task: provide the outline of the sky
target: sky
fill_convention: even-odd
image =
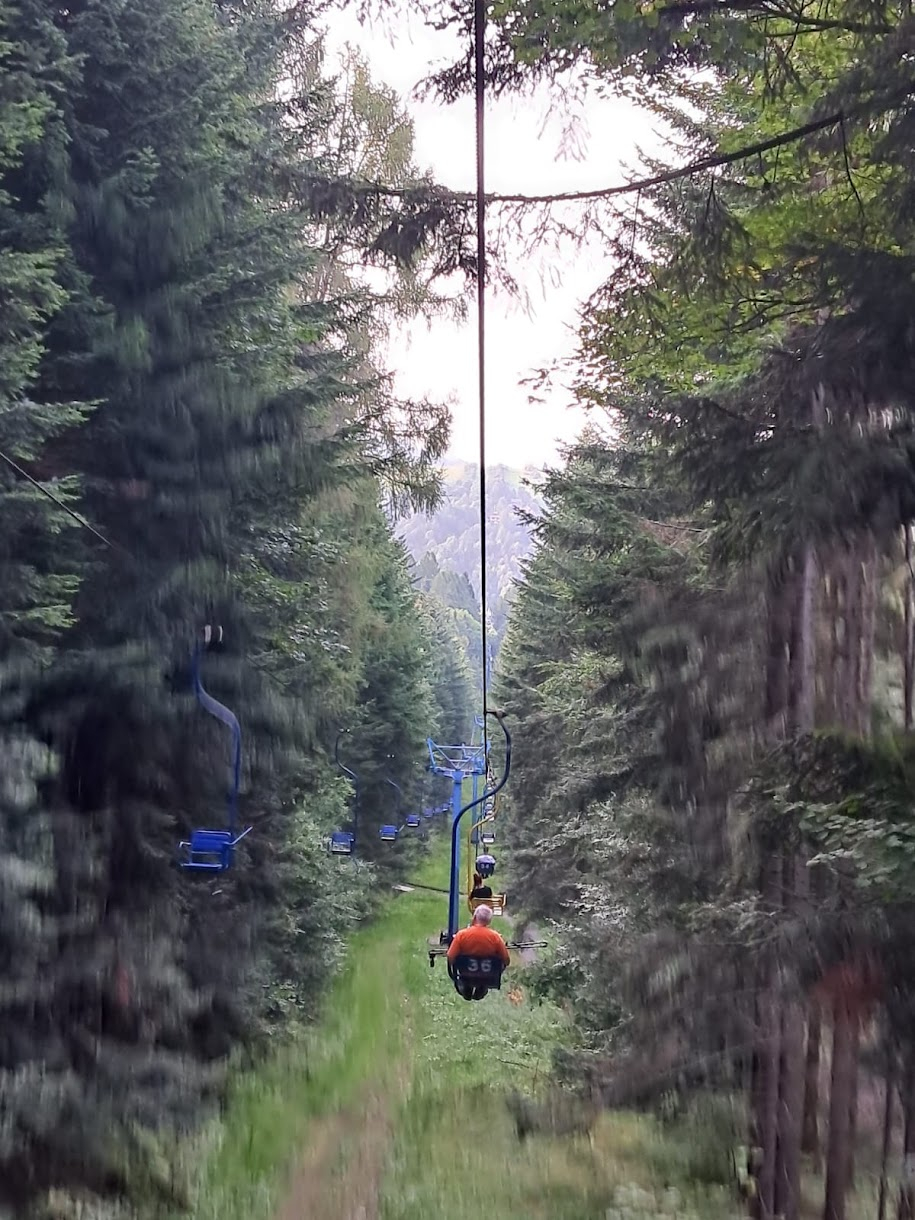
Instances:
[[[574,352],[577,308],[603,281],[611,265],[604,251],[593,242],[575,250],[543,251],[540,257],[524,258],[520,249],[513,270],[524,292],[524,301],[489,292],[486,308],[487,465],[542,466],[556,459],[558,445],[573,441],[583,425],[585,414],[572,405],[566,376],[557,379],[543,402],[529,403],[529,389],[519,383],[534,370]],[[579,156],[562,156],[563,133],[569,114],[560,99],[544,87],[523,98],[488,99],[486,115],[486,190],[540,193],[596,188],[622,182],[639,163],[639,149],[658,148],[651,117],[625,100],[590,96],[578,108]],[[452,32],[427,29],[418,13],[398,14],[395,30],[379,25],[360,26],[350,8],[334,15],[328,31],[328,68],[332,68],[335,52],[348,43],[358,46],[369,62],[372,76],[400,93],[415,125],[415,160],[420,169],[430,169],[436,180],[453,189],[470,190],[475,186],[474,111],[471,96],[448,106],[411,97],[415,86],[433,68],[454,61],[460,48]],[[388,366],[394,370],[396,390],[403,395],[448,401],[454,414],[450,459],[479,461],[475,304],[466,323],[419,320],[398,329],[392,337]]]

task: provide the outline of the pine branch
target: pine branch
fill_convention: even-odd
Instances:
[[[778,135],[726,153],[720,153],[699,158],[681,167],[619,185],[588,190],[535,195],[515,193],[489,193],[484,197],[489,204],[506,203],[532,205],[596,200],[634,193],[687,178],[702,172],[751,158],[766,152],[801,140],[820,131],[842,126],[845,116],[841,110],[828,116],[788,130]],[[442,202],[471,203],[476,196],[470,191],[455,191],[445,188],[388,187],[379,183],[366,183],[353,187],[355,194],[410,200],[434,198]],[[328,180],[328,186],[336,185]]]

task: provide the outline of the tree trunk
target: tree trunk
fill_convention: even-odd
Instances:
[[[805,1007],[796,979],[794,993],[782,1002],[780,1074],[777,1146],[778,1150],[775,1195],[775,1213],[787,1220],[798,1220],[801,1198],[801,1153],[805,1082]],[[804,858],[800,853],[793,853],[785,862],[783,877],[783,906],[788,917],[802,918],[807,904],[809,877]],[[809,617],[801,613],[799,635],[802,640],[806,629],[811,626]],[[802,642],[801,651],[808,651]],[[811,701],[809,708],[812,717]]]
[[[860,1035],[860,1023],[859,1019],[853,1019],[851,1032],[852,1048],[850,1053],[851,1065],[851,1076],[849,1114],[848,1149],[848,1163],[847,1184],[849,1189],[854,1190],[855,1186],[855,1175],[857,1124],[859,1069]]]
[[[758,1190],[755,1213],[759,1220],[773,1220],[775,1209],[779,1106],[781,1025],[777,989],[777,964],[772,949],[766,948],[760,975],[756,1060],[757,1079],[755,1093],[754,1142],[759,1151]],[[770,910],[777,911],[781,898],[782,864],[780,854],[773,852],[764,863],[761,885],[762,896]]]
[[[816,680],[816,635],[818,564],[813,544],[806,543],[799,576],[798,620],[796,636],[797,653],[793,667],[794,723],[797,730],[804,733],[811,732],[815,726]]]
[[[885,1078],[885,1091],[878,1201],[877,1220],[885,1220],[888,1182],[888,1167],[892,1141],[894,1106],[894,1058],[889,1034],[887,1034],[887,1048]]]
[[[775,1189],[775,1214],[786,1220],[798,1220],[801,1201],[801,1142],[805,1079],[804,1006],[800,998],[792,998],[782,1004],[780,1074],[780,1092],[778,1110],[777,1141],[778,1150]]]
[[[836,567],[836,556],[833,552],[830,562],[825,565],[824,592],[824,632],[826,639],[826,649],[825,664],[820,666],[820,679],[822,686],[821,722],[836,726],[839,720],[838,711],[838,690],[839,660],[841,660],[841,643],[839,643],[839,601],[838,578]]]
[[[846,998],[841,995],[835,1002],[833,1010],[833,1031],[828,1142],[826,1161],[825,1199],[823,1220],[845,1220],[849,1164],[849,1123],[853,1072],[852,1067],[853,1042],[852,1029],[853,1017]]]
[[[915,1063],[910,1051],[908,1058],[902,1095],[902,1100],[904,1119],[902,1177],[897,1212],[897,1220],[915,1220]]]
[[[770,734],[777,740],[783,740],[785,727],[789,692],[789,657],[791,622],[790,588],[787,580],[779,580],[777,584],[772,581],[768,595],[768,633],[766,688],[766,719]]]
[[[779,1059],[780,1025],[776,995],[774,963],[769,963],[766,968],[766,975],[760,998],[760,1019],[758,1065],[759,1076],[758,1089],[758,1101],[760,1108],[756,1121],[757,1144],[760,1151],[760,1160],[758,1180],[758,1220],[771,1220],[775,1215],[775,1196],[779,1095]]]
[[[872,533],[868,533],[863,541],[859,566],[861,574],[861,608],[857,696],[856,700],[857,730],[862,736],[870,736],[871,726],[872,673],[878,592],[878,559],[876,541]]]
[[[913,661],[915,661],[915,650],[913,646],[913,623],[915,619],[913,612],[912,534],[911,526],[906,524],[904,531],[905,572],[904,577],[904,622],[902,655],[903,661],[904,713],[904,727],[906,731],[911,731],[913,720]]]
[[[811,1156],[814,1172],[820,1172],[821,1166],[819,1139],[819,1084],[822,1016],[819,1004],[816,1000],[811,1000],[808,1011],[805,1074],[804,1110],[802,1136],[802,1151]]]
[[[851,544],[843,565],[845,571],[844,596],[842,666],[842,678],[839,697],[841,706],[840,723],[846,730],[857,732],[859,720],[859,672],[861,652],[861,599],[862,585],[859,547],[856,541]]]

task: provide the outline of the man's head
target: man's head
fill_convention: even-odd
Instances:
[[[488,905],[479,905],[474,912],[473,920],[474,924],[481,926],[489,926],[493,917],[493,911]]]

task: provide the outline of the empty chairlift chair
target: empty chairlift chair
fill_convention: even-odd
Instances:
[[[355,842],[355,837],[352,833],[344,831],[336,831],[331,834],[330,839],[329,850],[331,854],[348,855],[352,855]]]
[[[380,837],[383,842],[392,842],[396,841],[399,832],[399,828],[396,821],[390,824],[385,824],[380,827]],[[386,777],[385,781],[390,787],[394,789],[395,795],[394,813],[395,819],[398,817],[402,792],[399,786],[392,780]]]
[[[340,738],[349,730],[340,730],[337,735],[334,748],[334,757],[338,767],[351,782],[353,786],[353,828],[352,832],[340,829],[332,832],[329,839],[328,848],[330,854],[351,856],[355,853],[358,822],[359,790],[359,782],[357,774],[351,769],[341,762],[339,751]]]
[[[192,670],[195,695],[200,706],[228,727],[232,735],[233,755],[227,806],[226,826],[219,828],[196,828],[191,831],[190,839],[179,842],[179,863],[186,871],[223,872],[233,865],[236,845],[251,832],[251,826],[236,834],[238,797],[240,786],[241,756],[241,732],[239,722],[234,714],[210,695],[203,687],[201,677],[201,658],[204,651],[221,643],[223,638],[222,628],[213,629],[208,626],[204,630],[203,635],[193,654]]]

